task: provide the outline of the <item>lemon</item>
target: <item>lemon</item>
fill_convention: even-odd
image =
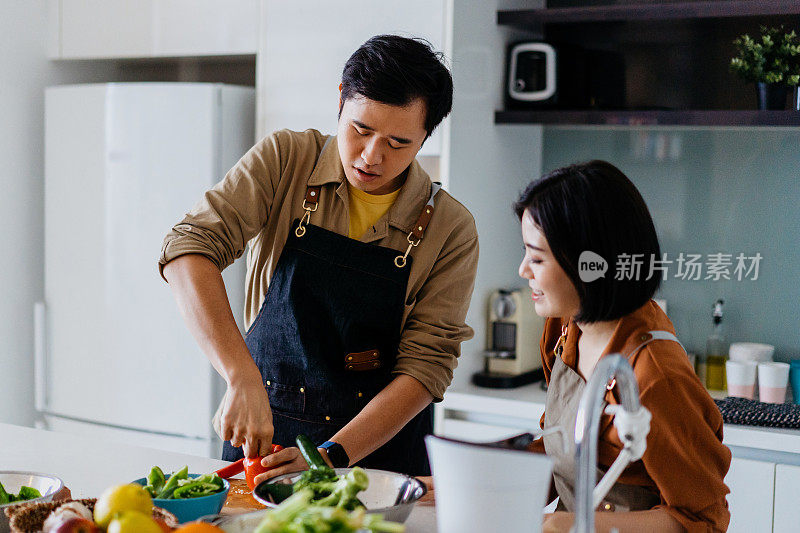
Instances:
[[[94,513],[94,521],[104,529],[108,527],[115,515],[124,511],[137,511],[148,518],[152,511],[153,506],[151,496],[141,485],[135,484],[129,484],[111,487],[105,490],[95,504]]]
[[[117,515],[111,521],[108,526],[107,533],[163,533],[162,528],[149,516],[137,511],[123,511]]]

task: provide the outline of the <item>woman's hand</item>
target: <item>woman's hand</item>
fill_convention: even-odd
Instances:
[[[435,500],[433,480],[432,476],[417,476],[417,479],[425,485],[427,489],[426,493],[423,497],[419,499],[417,503],[431,505],[433,505]]]
[[[557,511],[553,513],[544,515],[542,529],[542,533],[568,533],[573,523],[574,515],[571,513]]]
[[[642,531],[647,531],[653,533],[679,533],[687,530],[671,515],[663,509],[654,509],[645,511],[619,512],[595,512],[595,530],[599,533],[603,533],[615,530],[621,533],[638,533]],[[574,520],[574,514],[558,511],[544,516],[542,529],[543,533],[569,532]]]
[[[266,456],[270,454],[274,430],[272,422],[272,415],[266,391],[261,382],[260,374],[248,380],[229,384],[221,406],[214,418],[214,427],[220,437],[224,440],[229,440],[234,447],[242,446],[245,457]]]

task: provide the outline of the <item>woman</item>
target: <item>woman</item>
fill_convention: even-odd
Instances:
[[[537,314],[547,318],[540,346],[548,389],[542,428],[562,426],[573,436],[578,402],[597,361],[607,354],[620,353],[628,358],[638,382],[641,402],[653,414],[644,457],[627,467],[599,508],[611,512],[596,512],[595,522],[598,532],[615,527],[623,531],[726,531],[730,516],[724,496],[729,492],[723,481],[732,454],[722,443],[723,418],[695,374],[667,316],[651,298],[658,287],[660,272],[650,272],[651,259],[661,259],[659,244],[650,214],[638,190],[620,170],[605,161],[592,161],[555,170],[527,187],[513,207],[520,219],[525,252],[518,274],[529,281]],[[533,451],[544,451],[554,458],[554,485],[560,499],[557,511],[545,518],[544,531],[567,531],[573,522],[575,469],[574,448],[565,452],[557,432],[533,443]],[[623,448],[610,416],[602,416],[597,468],[604,473]],[[600,277],[586,275],[586,252],[593,252],[607,261],[608,270]],[[616,389],[611,382],[605,399],[609,403],[619,403]],[[616,273],[618,265],[634,265],[641,261],[641,269],[626,268]],[[596,263],[603,263],[595,256],[589,257]]]

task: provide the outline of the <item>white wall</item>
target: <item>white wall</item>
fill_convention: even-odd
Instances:
[[[525,286],[524,280],[518,277],[517,270],[523,251],[519,224],[510,206],[526,184],[541,175],[542,128],[538,126],[495,126],[493,112],[502,108],[502,98],[506,44],[513,40],[532,37],[496,25],[497,8],[544,7],[544,0],[534,1],[491,0],[473,1],[451,0],[453,17],[449,51],[454,79],[454,104],[449,126],[450,134],[446,136],[444,172],[448,177],[451,193],[471,211],[475,218],[479,235],[480,255],[475,290],[466,322],[475,329],[475,337],[462,345],[462,354],[455,374],[454,385],[468,382],[472,374],[483,367],[482,353],[486,345],[487,300],[492,290],[499,288]]]
[[[0,218],[0,329],[0,422],[32,425],[34,417],[33,400],[33,347],[32,330],[33,304],[43,296],[43,140],[44,86],[65,83],[111,80],[114,67],[108,62],[93,64],[82,62],[68,64],[51,62],[46,59],[48,36],[46,0],[0,1],[0,102],[3,110],[0,122]]]
[[[313,128],[327,134],[335,134],[337,129],[338,89],[344,64],[353,52],[371,36],[386,33],[426,38],[436,51],[442,49],[446,0],[404,0],[399,8],[395,2],[376,2],[372,0],[291,0],[261,0],[261,30],[258,66],[257,136],[261,138],[277,129],[287,128],[298,131]],[[441,152],[441,134],[438,128],[422,147],[420,156],[438,156]]]

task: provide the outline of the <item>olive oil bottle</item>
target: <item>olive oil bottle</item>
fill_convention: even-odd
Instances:
[[[713,330],[711,335],[707,338],[706,347],[706,388],[712,390],[726,390],[725,364],[728,357],[728,345],[724,336],[722,327],[723,309],[724,302],[721,298],[714,303],[712,316],[713,324]]]

